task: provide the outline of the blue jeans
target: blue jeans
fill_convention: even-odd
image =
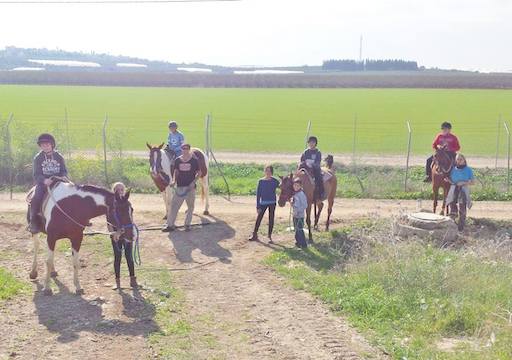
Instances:
[[[303,248],[307,247],[307,243],[304,232],[304,218],[295,218],[294,216],[293,220],[295,232],[295,235],[296,245]]]

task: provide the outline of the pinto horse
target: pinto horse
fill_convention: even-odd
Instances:
[[[438,203],[439,193],[439,189],[442,188],[443,190],[443,203],[441,213],[441,215],[447,214],[449,213],[448,208],[446,204],[446,200],[450,186],[450,184],[447,180],[453,167],[453,161],[449,154],[444,149],[440,148],[435,151],[432,167],[432,178],[433,200],[433,212],[436,213]]]
[[[83,294],[78,275],[79,267],[79,252],[84,234],[84,230],[91,219],[102,215],[106,215],[107,222],[117,229],[114,237],[122,237],[127,241],[133,241],[134,236],[132,216],[133,210],[128,200],[129,192],[122,198],[107,189],[90,185],[78,186],[71,183],[59,182],[49,188],[48,200],[42,205],[42,211],[45,221],[44,232],[47,236],[47,246],[46,275],[44,285],[44,293],[51,296],[50,278],[57,276],[54,265],[54,254],[56,241],[65,238],[70,239],[72,250],[74,274],[74,283],[77,294]],[[38,263],[37,259],[39,246],[39,238],[35,233],[32,237],[34,246],[34,255],[30,278],[35,280],[38,276],[37,267]]]
[[[313,242],[311,228],[311,210],[313,206],[315,209],[314,215],[315,217],[314,228],[318,230],[318,223],[324,205],[322,199],[317,199],[315,193],[315,187],[314,180],[311,175],[308,174],[305,169],[299,169],[295,174],[291,174],[285,177],[281,177],[280,194],[278,201],[278,205],[282,207],[294,196],[293,183],[293,179],[297,177],[301,180],[304,192],[307,198],[308,205],[306,211],[306,221],[308,228],[309,240],[311,244]],[[333,159],[332,155],[328,155],[325,160],[327,167],[322,170],[330,175],[332,175],[325,181],[324,179],[324,189],[328,202],[326,227],[326,231],[329,230],[331,214],[337,189],[337,180],[333,166]]]
[[[168,152],[163,149],[163,143],[158,146],[154,146],[147,143],[147,146],[150,152],[149,155],[150,171],[151,177],[159,190],[163,195],[164,202],[166,207],[166,214],[168,214],[172,196],[172,192],[169,185],[172,181],[173,176],[171,169],[174,165],[174,160]],[[201,187],[201,196],[205,204],[204,215],[209,215],[209,196],[208,173],[209,166],[207,157],[199,148],[192,148],[191,151],[194,157],[195,156],[199,163]]]

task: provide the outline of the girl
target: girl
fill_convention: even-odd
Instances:
[[[457,154],[455,160],[455,165],[450,173],[450,180],[451,186],[447,198],[447,205],[450,206],[450,214],[453,218],[459,215],[459,230],[462,231],[465,225],[466,207],[470,209],[472,207],[469,186],[474,183],[474,177],[472,169],[467,164],[465,157],[461,154]],[[460,205],[460,210],[458,207],[458,202]]]
[[[122,255],[122,250],[124,246],[124,250],[126,261],[128,266],[130,279],[130,286],[133,288],[137,288],[138,286],[135,275],[134,267],[133,252],[133,246],[132,242],[125,241],[124,239],[115,239],[113,235],[111,235],[111,241],[114,253],[114,266],[116,281],[116,285],[112,288],[115,290],[121,289],[120,278],[120,267]],[[118,182],[112,185],[112,192],[120,197],[124,197],[126,193],[126,187],[122,182]]]
[[[252,235],[249,239],[249,241],[258,241],[258,230],[264,215],[268,208],[269,216],[268,233],[269,243],[273,243],[272,236],[275,215],[276,201],[276,190],[279,186],[279,181],[273,177],[273,167],[270,165],[266,165],[264,171],[264,177],[259,180],[257,190],[257,197],[256,201],[257,215],[256,223]]]

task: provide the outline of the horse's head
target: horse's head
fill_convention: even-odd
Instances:
[[[110,224],[114,226],[118,236],[118,238],[124,239],[128,241],[133,241],[135,232],[135,225],[133,222],[133,209],[131,204],[129,200],[130,194],[130,190],[128,190],[125,195],[120,195],[117,193],[115,193],[113,203],[107,216],[107,220]]]
[[[330,155],[330,154],[326,156],[324,160],[326,165],[328,169],[331,169],[333,166],[333,161],[334,163],[333,156],[334,155]]]
[[[288,201],[292,198],[294,194],[293,183],[293,174],[289,174],[288,176],[284,177],[280,176],[281,181],[280,188],[280,193],[278,201],[278,205],[281,207],[284,207],[287,201]]]
[[[452,160],[450,156],[448,154],[445,148],[438,148],[435,153],[433,157],[434,158],[434,162],[437,164],[441,171],[445,172],[449,172],[449,171],[452,166]]]
[[[158,146],[153,146],[148,143],[146,143],[147,146],[150,152],[149,155],[150,171],[155,175],[159,173],[162,169],[162,162],[161,151],[164,145],[163,143]]]

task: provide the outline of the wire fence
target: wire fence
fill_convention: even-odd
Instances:
[[[134,158],[146,157],[145,152],[133,151],[133,143],[145,144],[144,136],[149,142],[160,143],[168,134],[151,126],[152,122],[138,116],[111,117],[107,112],[101,120],[74,116],[64,107],[63,112],[54,116],[42,115],[31,115],[18,119],[14,113],[0,118],[1,126],[2,154],[0,158],[0,186],[12,193],[18,185],[31,183],[31,159],[37,151],[34,139],[38,135],[32,125],[36,122],[47,123],[46,130],[54,134],[62,151],[68,159],[74,158],[73,171],[80,174],[80,178],[90,182],[108,185],[115,180],[125,179],[143,188],[151,186],[147,182],[149,178],[142,173],[128,174]],[[304,125],[306,125],[306,141],[310,134],[322,133],[321,142],[331,152],[348,154],[350,171],[359,185],[361,194],[368,193],[368,188],[377,185],[361,181],[361,172],[365,171],[365,153],[370,149],[377,161],[372,165],[400,167],[402,180],[392,179],[400,183],[404,193],[415,191],[411,187],[411,167],[419,164],[412,161],[414,150],[418,148],[417,142],[421,142],[423,149],[425,142],[425,126],[406,119],[398,130],[394,121],[387,131],[386,123],[364,120],[354,113],[352,121],[343,121],[330,131],[321,120],[308,120],[306,124],[298,122],[296,127],[285,132],[280,130],[268,120],[245,117],[238,118],[220,115],[214,118],[210,113],[201,118],[185,120],[187,140],[194,146],[203,148],[211,163],[211,167],[222,182],[226,194],[231,195],[230,185],[223,170],[222,162],[217,159],[214,152],[215,137],[232,144],[242,144],[242,150],[248,143],[263,142],[265,147],[268,143],[286,143],[283,147],[288,150],[290,142],[298,154],[304,147]],[[507,174],[502,180],[504,191],[510,192],[510,181],[511,133],[509,123],[499,114],[494,128],[487,126],[479,130],[469,128],[464,130],[464,138],[486,136],[487,142],[496,151],[487,167],[497,170],[501,163]],[[401,154],[395,154],[393,165],[386,162],[389,144],[402,149]],[[241,164],[252,160],[245,158],[242,151],[240,158]],[[259,131],[261,127],[269,127],[267,134]],[[233,150],[223,144],[222,150]],[[372,129],[378,122],[379,128]],[[213,126],[218,123],[223,126]]]

